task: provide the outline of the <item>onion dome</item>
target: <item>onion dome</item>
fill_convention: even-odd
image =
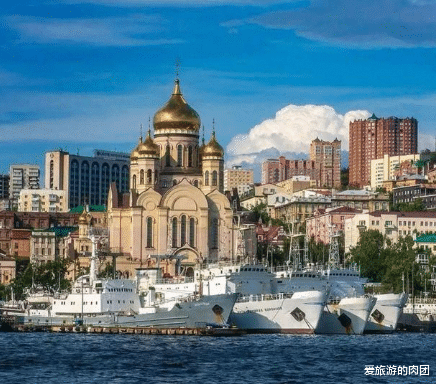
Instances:
[[[139,141],[137,148],[136,146],[135,149],[131,152],[130,159],[133,160],[137,160],[139,156],[139,154],[138,149],[142,142],[142,136]]]
[[[150,130],[149,130],[146,138],[143,142],[141,137],[137,146],[132,152],[130,156],[131,160],[136,160],[140,157],[142,157],[159,156],[160,150],[158,145],[154,143]]]
[[[208,156],[215,157],[224,157],[224,150],[221,145],[217,142],[214,131],[210,140],[206,145],[201,147],[200,152],[201,150],[201,156],[204,157]]]
[[[145,141],[140,143],[137,148],[137,149],[139,156],[159,156],[160,150],[158,145],[154,143],[154,140],[152,139],[150,130],[149,130]]]
[[[88,225],[88,214],[85,208],[82,213],[79,217],[78,222],[79,225]]]
[[[155,130],[166,128],[180,128],[194,131],[198,131],[201,123],[200,118],[197,112],[187,104],[180,90],[179,82],[176,78],[173,92],[169,100],[162,108],[158,110],[154,116],[153,123]]]

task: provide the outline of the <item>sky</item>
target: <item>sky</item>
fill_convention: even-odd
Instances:
[[[415,117],[419,125],[418,149],[435,149],[436,91],[436,0],[314,0],[310,1],[260,0],[18,0],[3,3],[0,12],[0,173],[8,173],[9,165],[15,163],[35,163],[44,166],[44,152],[61,148],[75,154],[91,155],[94,148],[130,152],[136,145],[142,124],[145,132],[154,114],[169,99],[178,67],[181,89],[187,101],[200,115],[208,141],[214,120],[217,138],[226,151],[226,166],[239,165],[258,170],[261,162],[270,157],[305,158],[312,139],[341,140],[343,150],[348,151],[348,125],[350,120],[367,118],[374,113],[380,117]]]

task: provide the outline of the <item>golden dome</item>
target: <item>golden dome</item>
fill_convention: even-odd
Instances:
[[[143,142],[141,137],[137,146],[132,152],[130,157],[133,161],[134,160],[138,159],[138,157],[146,155],[159,156],[160,151],[158,145],[154,143],[150,130],[149,130],[145,141]]]
[[[221,146],[217,141],[215,136],[215,132],[213,132],[210,140],[206,145],[201,147],[200,152],[201,150],[201,156],[203,157],[208,156],[212,156],[217,157],[215,156],[223,157],[224,155],[224,150]]]
[[[78,225],[88,225],[88,214],[85,208],[82,213],[79,217],[78,223],[80,224]]]
[[[150,130],[149,130],[145,141],[140,143],[137,148],[138,154],[141,155],[150,155],[159,156],[160,150],[158,145],[154,143],[154,140],[152,139]]]
[[[164,128],[181,128],[193,130],[198,130],[201,123],[198,113],[187,104],[180,90],[179,82],[176,78],[173,92],[169,100],[162,108],[158,110],[154,116],[153,122],[155,130],[158,130]]]

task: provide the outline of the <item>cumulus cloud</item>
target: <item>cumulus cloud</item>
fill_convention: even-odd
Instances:
[[[259,15],[247,20],[232,20],[223,25],[230,27],[248,23],[257,24],[269,28],[294,30],[297,34],[311,40],[326,42],[332,44],[365,49],[388,47],[436,47],[436,32],[435,25],[436,1],[400,0],[396,1],[388,0],[312,0],[309,6],[291,10],[277,10]]]
[[[277,112],[275,118],[266,120],[252,128],[247,134],[236,135],[227,146],[227,167],[238,164],[257,169],[262,162],[269,158],[276,158],[281,155],[289,158],[300,159],[307,158],[310,144],[316,137],[326,141],[331,141],[336,138],[342,141],[342,150],[348,150],[348,139],[349,123],[355,120],[368,118],[372,114],[365,110],[349,111],[343,116],[329,106],[305,105],[300,106],[294,105],[288,105]]]

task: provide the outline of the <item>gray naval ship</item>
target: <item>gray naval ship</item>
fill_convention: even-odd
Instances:
[[[94,245],[90,261],[90,274],[79,277],[74,283],[71,292],[64,294],[60,293],[50,294],[39,292],[29,294],[24,302],[16,303],[8,303],[1,308],[1,322],[40,326],[50,326],[74,324],[78,325],[116,327],[116,326],[131,327],[180,328],[203,328],[207,326],[225,326],[236,301],[237,294],[221,294],[204,296],[193,293],[185,296],[166,296],[156,290],[150,282],[150,273],[142,269],[137,269],[136,280],[122,279],[101,279],[96,277],[96,267],[97,258]]]

